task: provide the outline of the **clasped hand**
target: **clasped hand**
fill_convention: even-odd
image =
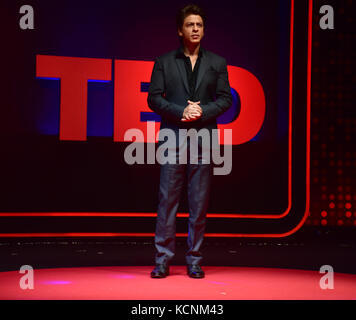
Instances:
[[[199,106],[200,102],[201,101],[195,102],[191,102],[193,101],[188,100],[188,104],[183,113],[183,118],[180,120],[185,122],[194,121],[198,119],[202,116],[202,108]]]

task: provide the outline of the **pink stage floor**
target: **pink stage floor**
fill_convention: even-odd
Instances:
[[[171,275],[163,279],[150,279],[149,274],[154,266],[114,266],[109,267],[56,268],[34,270],[34,289],[24,290],[20,288],[20,278],[25,275],[16,271],[0,272],[0,300],[11,300],[35,299],[44,300],[183,300],[315,300],[323,300],[356,299],[356,275],[338,273],[334,273],[334,289],[321,289],[319,282],[323,275],[316,271],[285,269],[237,267],[227,267],[203,266],[207,276],[203,279],[192,279],[187,276],[185,266],[171,266]]]

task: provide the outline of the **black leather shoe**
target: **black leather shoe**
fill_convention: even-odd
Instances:
[[[169,275],[169,266],[166,264],[156,264],[156,266],[151,273],[151,278],[164,278]]]
[[[192,278],[204,278],[205,274],[203,270],[201,269],[200,265],[194,264],[188,264],[187,267],[187,274]]]

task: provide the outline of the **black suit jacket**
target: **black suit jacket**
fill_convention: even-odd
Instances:
[[[178,53],[182,48],[166,53],[156,59],[153,68],[147,101],[150,109],[161,116],[161,129],[165,128],[169,128],[173,130],[177,133],[180,128],[195,128],[198,130],[201,128],[206,128],[210,131],[217,128],[216,118],[229,109],[232,104],[232,99],[231,90],[228,79],[226,59],[201,47],[202,54],[196,82],[195,95],[201,103],[202,113],[202,117],[197,120],[189,122],[185,122],[181,121],[185,107],[188,105],[189,93],[189,86],[185,67],[183,59],[179,58]]]

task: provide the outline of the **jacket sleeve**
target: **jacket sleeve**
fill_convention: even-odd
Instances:
[[[162,117],[163,117],[175,122],[180,122],[183,116],[183,112],[185,107],[170,102],[165,99],[165,87],[164,74],[159,58],[156,58],[152,72],[147,101],[149,108]]]
[[[205,105],[201,105],[203,111],[202,116],[200,119],[200,123],[205,123],[215,119],[226,111],[231,107],[232,103],[232,97],[231,90],[228,78],[227,66],[226,59],[223,59],[218,75],[216,90],[216,100]]]

